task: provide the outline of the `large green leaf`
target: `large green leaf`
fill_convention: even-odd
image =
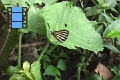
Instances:
[[[74,5],[70,2],[64,1],[66,2],[57,3],[53,5],[49,6],[46,6],[43,11],[42,15],[45,21],[46,25],[47,32],[47,36],[50,42],[51,42],[56,45],[61,45],[70,49],[76,49],[76,47],[81,47],[81,48],[90,50],[96,52],[103,50],[103,45],[102,40],[100,34],[96,32],[94,28],[91,26],[93,26],[91,22],[85,17],[85,15],[81,9],[77,7],[73,6]],[[69,34],[67,40],[62,43],[56,40],[53,36],[52,34],[51,36],[51,32],[56,31],[62,30],[65,29],[69,31]]]
[[[45,24],[43,18],[42,19],[39,15],[41,12],[41,10],[37,8],[36,8],[33,6],[31,6],[28,13],[28,27],[29,31],[32,31],[38,33],[46,33]]]

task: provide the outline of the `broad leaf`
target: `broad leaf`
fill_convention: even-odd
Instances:
[[[74,5],[70,2],[64,1],[66,2],[57,3],[53,5],[49,6],[46,6],[43,11],[42,14],[41,14],[45,21],[46,25],[47,32],[47,36],[50,42],[51,42],[56,45],[61,45],[70,49],[76,49],[76,47],[81,47],[81,48],[90,50],[95,52],[102,51],[103,49],[103,45],[102,40],[100,34],[96,32],[94,28],[92,27],[93,25],[85,16],[85,15],[81,9],[77,7],[73,6]],[[67,40],[62,43],[58,41],[55,37],[54,38],[52,34],[51,36],[51,32],[56,31],[62,30],[64,29],[69,31],[69,36],[68,34]]]

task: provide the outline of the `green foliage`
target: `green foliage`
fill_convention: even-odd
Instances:
[[[63,59],[59,59],[58,63],[57,64],[57,68],[61,69],[61,70],[65,71],[66,67],[66,63]]]
[[[42,80],[41,74],[40,70],[41,68],[40,64],[41,65],[39,61],[36,61],[32,63],[31,68],[31,72],[34,76],[35,80]]]
[[[50,78],[50,76],[54,77],[55,80],[60,80],[61,75],[61,71],[65,71],[66,69],[69,65],[67,67],[67,62],[69,62],[71,57],[67,56],[69,55],[69,53],[75,54],[71,56],[77,55],[73,52],[69,51],[71,48],[74,51],[77,47],[77,51],[82,54],[81,55],[79,59],[79,62],[73,67],[77,67],[77,75],[76,73],[77,80],[81,80],[80,79],[82,76],[81,72],[85,73],[85,80],[106,80],[97,74],[93,74],[93,76],[91,73],[87,74],[87,72],[86,68],[88,64],[91,54],[90,50],[91,51],[98,53],[98,52],[103,50],[103,46],[109,49],[110,55],[112,54],[120,53],[120,25],[120,21],[119,17],[117,17],[113,14],[117,14],[117,16],[119,16],[118,12],[115,7],[115,6],[119,7],[119,5],[117,1],[120,1],[120,0],[95,0],[97,1],[91,0],[78,0],[79,2],[80,1],[79,7],[73,6],[73,4],[78,6],[77,4],[77,0],[70,0],[72,1],[70,2],[66,1],[57,3],[56,4],[57,0],[23,0],[25,1],[17,0],[18,1],[12,0],[2,0],[3,4],[12,4],[10,5],[5,5],[5,8],[10,7],[14,5],[15,7],[18,3],[19,6],[26,7],[29,9],[28,12],[28,28],[24,29],[19,29],[19,32],[25,33],[32,32],[34,33],[24,37],[27,39],[35,38],[37,36],[35,33],[43,34],[47,35],[48,40],[53,44],[55,45],[59,45],[63,46],[61,50],[60,46],[55,50],[53,50],[57,47],[48,45],[45,47],[43,51],[40,55],[38,61],[36,61],[31,64],[29,62],[25,61],[23,64],[23,69],[17,66],[15,67],[11,66],[10,65],[6,71],[7,76],[8,75],[12,75],[9,80],[46,80]],[[9,54],[17,42],[18,38],[18,31],[16,30],[12,30],[9,37],[6,47],[7,51]],[[64,29],[70,32],[69,33],[67,39],[62,43],[55,38],[51,33],[55,31],[63,30]],[[120,76],[119,66],[114,66],[111,70],[114,72],[115,76],[112,80],[119,80]],[[40,5],[44,2],[45,6],[43,9]],[[64,51],[63,47],[67,47],[68,51]],[[87,3],[90,1],[92,4]],[[46,49],[49,46],[49,50]],[[34,5],[37,3],[39,5]],[[13,36],[17,35],[17,37]],[[99,54],[102,53],[101,51]],[[107,40],[110,39],[110,41]],[[91,6],[93,7],[88,7]],[[7,57],[9,56],[8,54]],[[89,75],[90,77],[87,76]]]
[[[116,66],[115,66],[110,70],[114,72],[115,76],[112,80],[119,80],[120,76],[120,65]]]
[[[116,37],[120,37],[120,32],[118,32],[113,30],[105,37],[115,38]]]
[[[108,23],[112,23],[113,21],[113,19],[111,17],[104,13],[101,13],[101,14],[105,19]]]
[[[6,53],[9,54],[13,49],[18,41],[18,34],[19,34],[17,30],[16,29],[12,29],[10,33],[9,34],[8,40],[6,44],[6,48],[5,46],[6,50]],[[9,56],[8,54],[7,56]]]
[[[85,80],[106,80],[104,79],[97,74],[95,74],[90,77]]]
[[[50,5],[58,1],[59,0],[40,0],[47,5]]]
[[[120,64],[119,66],[115,66],[110,70],[112,71],[117,75],[119,75],[120,77]]]
[[[6,74],[9,75],[18,74],[21,68],[19,67],[21,66],[12,67],[14,66],[9,66],[6,70]]]
[[[97,0],[99,4],[95,6],[91,7],[87,7],[86,9],[87,13],[86,11],[86,16],[90,16],[95,15],[102,13],[103,10],[107,10],[110,9],[114,10],[114,8],[117,4],[116,0],[111,0],[113,1],[109,0]]]
[[[103,33],[103,37],[106,38],[113,38],[111,39],[116,38],[119,40],[120,34],[120,25],[117,25],[120,23],[120,19],[118,19],[114,21],[108,25],[108,26]],[[117,53],[120,53],[120,52],[115,46],[110,43],[105,42],[104,44],[105,46],[106,47],[111,50]]]
[[[44,22],[43,18],[38,15],[41,14],[41,10],[37,9],[32,5],[34,4],[32,4],[29,10],[28,15],[28,27],[29,25],[28,30],[36,33],[40,33],[44,34],[42,33],[46,34],[46,31]]]
[[[30,66],[30,63],[27,61],[26,60],[23,64],[23,69],[22,69],[18,66],[14,67],[12,66],[8,66],[10,67],[6,70],[6,74],[8,75],[12,75],[10,78],[10,80],[42,80],[41,76],[39,75],[41,75],[40,72],[40,65],[39,61],[37,61],[33,62]]]
[[[50,60],[49,56],[45,55],[44,54],[42,59],[46,61],[47,62],[51,62],[51,58]]]
[[[19,71],[21,75],[24,75],[26,79],[31,80],[35,80],[33,75],[30,71],[30,63],[27,61],[26,60],[23,64],[23,70],[21,70]]]
[[[85,17],[85,15],[80,8],[73,6],[72,7],[72,3],[68,2],[60,2],[62,3],[57,3],[53,5],[45,7],[45,8],[42,13],[42,15],[45,21],[46,25],[47,32],[47,36],[50,42],[51,42],[56,45],[61,45],[70,49],[77,49],[74,47],[81,47],[81,48],[90,50],[95,52],[102,51],[103,49],[103,45],[101,37],[95,30],[92,26],[94,25]],[[54,38],[51,34],[51,32],[56,31],[62,30],[65,29],[69,31],[69,34],[67,40],[65,42],[61,43]],[[66,27],[65,28],[65,23],[68,26]],[[53,14],[55,15],[52,15]]]
[[[118,20],[113,21],[105,30],[103,34],[104,37],[111,37],[109,35],[111,34],[111,30],[112,31],[120,32],[120,25],[117,24],[120,24],[120,19],[116,19]]]
[[[112,51],[117,52],[115,53],[120,53],[120,50],[115,47],[115,46],[110,43],[106,42],[104,42],[104,46],[111,50]]]
[[[28,15],[28,26],[30,26],[26,29],[21,29],[20,31],[24,33],[28,33],[30,31],[37,33],[42,33],[43,34],[44,33],[45,35],[46,31],[43,18],[42,18],[38,15],[41,14],[41,10],[37,9],[32,5],[35,3],[39,3],[40,4],[43,2],[40,0],[33,0],[35,1],[31,0],[33,1],[26,0],[22,1],[20,0],[16,1],[12,0],[9,0],[5,1],[7,0],[3,0],[1,1],[5,4],[12,4],[10,5],[5,5],[6,8],[9,7],[17,6],[17,3],[20,5],[18,6],[25,7],[29,8]],[[30,5],[30,9],[28,5],[28,3]]]
[[[26,60],[23,64],[23,69],[27,71],[29,71],[30,67],[30,63],[27,61]]]
[[[60,77],[60,71],[58,69],[51,65],[49,65],[46,69],[44,75],[49,75],[54,76],[59,75]]]
[[[14,74],[9,80],[25,80],[25,79],[22,75],[18,74]]]

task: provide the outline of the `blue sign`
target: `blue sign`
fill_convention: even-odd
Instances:
[[[27,7],[8,7],[7,10],[8,14],[8,18],[7,16],[8,19],[8,23],[9,27],[14,28],[26,28],[27,26]]]

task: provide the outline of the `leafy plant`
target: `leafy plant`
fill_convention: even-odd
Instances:
[[[120,77],[120,66],[118,65],[119,66],[115,66],[110,70],[113,71],[116,76],[112,79],[114,80],[118,80]]]
[[[100,36],[94,29],[92,26],[93,26],[92,22],[89,21],[85,16],[85,15],[80,8],[73,6],[72,6],[73,4],[69,2],[60,2],[62,3],[57,3],[53,5],[46,7],[45,8],[42,13],[41,15],[42,15],[44,19],[46,24],[47,32],[48,33],[47,36],[49,40],[50,41],[54,44],[57,45],[61,45],[70,49],[76,49],[76,47],[82,47],[82,48],[90,50],[96,52],[101,51],[103,48],[102,40]],[[61,43],[54,38],[51,34],[51,32],[56,31],[62,30],[65,29],[69,31],[69,34],[67,40],[63,43]],[[52,14],[55,14],[53,17]],[[58,10],[57,12],[55,11]],[[80,35],[77,35],[78,34]],[[77,37],[74,37],[75,36]]]
[[[17,34],[19,31],[19,35],[18,62],[17,67],[9,66],[6,72],[7,75],[11,75],[10,80],[18,79],[23,80],[46,80],[50,79],[59,80],[62,78],[62,72],[65,72],[68,68],[69,67],[68,63],[69,61],[74,65],[76,72],[76,74],[72,75],[75,79],[79,80],[82,78],[88,80],[105,80],[104,77],[99,76],[98,74],[94,74],[89,72],[87,72],[87,67],[93,59],[95,57],[94,61],[98,59],[98,62],[104,60],[104,54],[102,57],[102,53],[107,54],[107,58],[108,58],[108,54],[113,57],[117,57],[113,55],[117,55],[118,58],[114,60],[119,60],[120,46],[120,26],[119,11],[116,10],[116,7],[119,7],[119,0],[71,0],[60,2],[60,0],[31,0],[33,1],[26,0],[22,1],[20,0],[16,1],[12,0],[3,0],[1,1],[5,4],[11,4],[9,5],[5,5],[5,8],[19,5],[19,6],[23,7],[23,6],[28,8],[28,28],[24,29],[20,29],[14,33]],[[23,62],[23,67],[21,67],[21,53],[22,37],[24,33],[29,33],[27,32],[31,32],[34,33],[26,37],[28,39],[36,38],[37,34],[43,34],[48,37],[47,38],[48,42],[45,47],[40,54],[38,59],[31,64],[27,61]],[[113,78],[114,80],[119,78],[119,66],[114,66],[112,70],[116,76]],[[8,43],[7,45],[10,49],[6,50],[9,54],[12,49],[14,47],[9,45],[13,42],[13,37],[12,39],[8,39]],[[74,57],[75,62],[72,62],[71,58],[77,55],[78,52],[77,61]],[[87,76],[87,78],[83,78],[82,76],[84,72],[84,76]],[[14,46],[17,42],[17,40],[14,40]],[[103,52],[107,49],[105,48],[109,49],[108,52]],[[99,59],[94,56],[93,54],[100,58]],[[13,36],[15,35],[11,34],[9,34]],[[66,80],[69,78],[65,79]]]

